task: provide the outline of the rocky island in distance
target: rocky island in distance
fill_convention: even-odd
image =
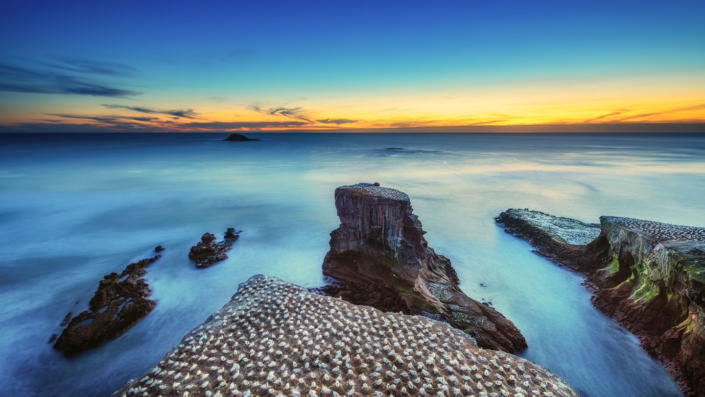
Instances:
[[[235,133],[233,133],[224,139],[224,141],[238,142],[249,141],[258,141],[261,139],[255,138],[250,138],[244,135]]]

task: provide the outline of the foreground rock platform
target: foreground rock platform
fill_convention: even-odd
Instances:
[[[151,370],[141,377],[133,380],[113,395],[120,396],[285,396],[533,396],[577,396],[564,381],[538,365],[507,353],[479,348],[470,336],[445,324],[424,317],[383,312],[367,306],[358,306],[340,299],[312,293],[303,288],[274,278],[258,275],[241,284],[231,301],[190,333]]]
[[[147,283],[144,279],[146,268],[160,258],[159,253],[153,256],[130,264],[119,274],[113,272],[105,276],[89,303],[89,309],[73,317],[56,341],[54,347],[62,352],[67,356],[74,356],[86,350],[97,347],[110,340],[124,333],[153,309],[156,303],[148,297],[151,292]],[[159,246],[154,252],[159,252],[164,249]],[[62,324],[66,323],[71,313],[69,313]]]
[[[409,197],[405,193],[375,184],[362,183],[337,188],[335,192],[335,203],[340,222],[340,227],[331,233],[330,248],[323,262],[323,273],[332,279],[334,283],[322,289],[328,294],[341,297],[353,303],[369,305],[385,311],[400,311],[407,314],[421,314],[444,321],[474,337],[481,347],[513,352],[526,348],[526,341],[515,325],[496,310],[465,295],[458,286],[459,281],[449,259],[434,252],[423,237],[425,233],[417,216],[413,214]]]
[[[705,396],[705,228],[675,225],[637,219],[606,216],[601,217],[599,226],[565,218],[556,217],[536,211],[509,209],[495,219],[505,226],[505,230],[528,240],[542,254],[552,258],[558,263],[582,272],[587,276],[587,285],[594,291],[593,305],[616,320],[639,337],[646,351],[659,359],[678,382],[686,395]],[[564,236],[583,236],[575,241]],[[589,243],[588,237],[599,232]]]
[[[189,258],[195,262],[195,266],[200,269],[207,268],[220,261],[227,259],[227,253],[231,248],[234,242],[238,240],[240,231],[237,231],[233,228],[228,228],[222,241],[218,242],[214,234],[208,233],[203,234],[200,241],[195,245],[191,247],[189,254]]]

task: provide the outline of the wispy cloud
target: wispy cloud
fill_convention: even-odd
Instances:
[[[508,120],[506,119],[493,119],[491,120],[475,121],[468,123],[468,125],[473,126],[491,125],[493,124],[505,122]]]
[[[218,132],[234,130],[256,130],[270,128],[279,129],[300,128],[308,123],[301,121],[247,121],[225,122],[221,121],[180,123],[169,121],[159,121],[155,118],[129,117],[110,115],[84,115],[57,113],[51,113],[46,115],[61,119],[74,120],[83,120],[87,123],[66,122],[62,120],[52,120],[48,119],[43,122],[24,123],[11,125],[0,126],[0,131],[58,132],[93,132],[110,131],[141,132],[182,131],[180,132],[197,131]]]
[[[62,118],[81,119],[86,120],[90,120],[99,122],[104,123],[108,123],[123,122],[120,120],[129,120],[143,122],[151,122],[159,120],[155,117],[144,117],[122,116],[115,116],[111,115],[107,116],[100,116],[78,115],[71,114],[53,113],[49,113],[46,115]]]
[[[129,110],[142,113],[151,114],[159,114],[171,116],[175,118],[179,118],[194,119],[198,118],[198,113],[192,109],[170,110],[161,110],[150,108],[135,106],[131,106],[112,104],[102,104],[102,106],[107,108],[114,109],[122,109]]]
[[[75,73],[96,74],[102,75],[123,76],[128,76],[133,75],[136,71],[135,69],[127,65],[119,63],[92,60],[88,59],[64,57],[57,57],[53,60],[48,62],[43,62],[43,65],[50,68],[62,70]]]
[[[621,118],[617,121],[621,122],[653,116],[658,115],[663,115],[682,112],[696,110],[705,109],[705,104],[697,104],[699,105],[694,105],[682,107],[674,108],[662,111],[636,114]]]
[[[593,118],[588,119],[583,122],[588,123],[589,123],[601,120],[626,113],[630,111],[629,109],[619,109],[612,112],[604,114],[601,115]]]
[[[324,124],[333,124],[338,125],[355,123],[359,120],[348,119],[342,118],[333,119],[327,118],[328,119],[323,119],[315,120],[318,122]]]
[[[195,122],[178,124],[180,127],[187,128],[195,128],[215,131],[222,130],[247,129],[276,128],[295,128],[307,125],[307,122],[297,121],[288,121],[284,122],[270,121],[258,121],[254,122],[250,121],[237,121],[231,122],[214,121],[210,122]]]
[[[137,95],[135,91],[120,88],[87,79],[81,76],[72,75],[56,69],[36,69],[0,63],[0,91],[10,92],[33,93],[68,94],[113,97],[123,97]]]
[[[300,107],[287,107],[283,106],[267,108],[263,108],[258,105],[250,105],[249,108],[254,111],[259,113],[277,116],[282,116],[294,119],[305,121],[310,123],[311,119],[306,115],[304,110]]]
[[[693,105],[668,109],[660,111],[648,112],[633,114],[629,114],[632,110],[624,108],[613,111],[584,121],[586,123],[593,123],[597,121],[611,123],[630,122],[636,120],[653,116],[659,116],[682,112],[705,109],[705,104],[696,104],[698,105]],[[621,117],[614,117],[619,116]]]
[[[110,124],[98,123],[67,123],[45,122],[30,122],[28,123],[22,123],[6,125],[0,125],[0,132],[18,132],[41,133],[89,133],[112,132],[161,132],[166,130],[136,123],[114,123]]]

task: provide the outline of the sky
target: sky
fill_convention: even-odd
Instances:
[[[0,0],[0,132],[152,132],[257,131],[444,132],[705,131],[705,1],[484,1],[442,2],[326,1],[322,2],[228,1],[64,1]]]

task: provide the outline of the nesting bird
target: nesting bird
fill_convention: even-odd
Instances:
[[[367,306],[358,306],[339,299],[314,294],[301,287],[267,276],[255,276],[241,285],[229,303],[203,324],[193,330],[152,370],[142,377],[133,380],[114,394],[120,396],[180,396],[184,395],[293,396],[494,396],[577,397],[565,382],[542,367],[507,353],[479,348],[473,339],[461,331],[425,317],[383,312]]]

